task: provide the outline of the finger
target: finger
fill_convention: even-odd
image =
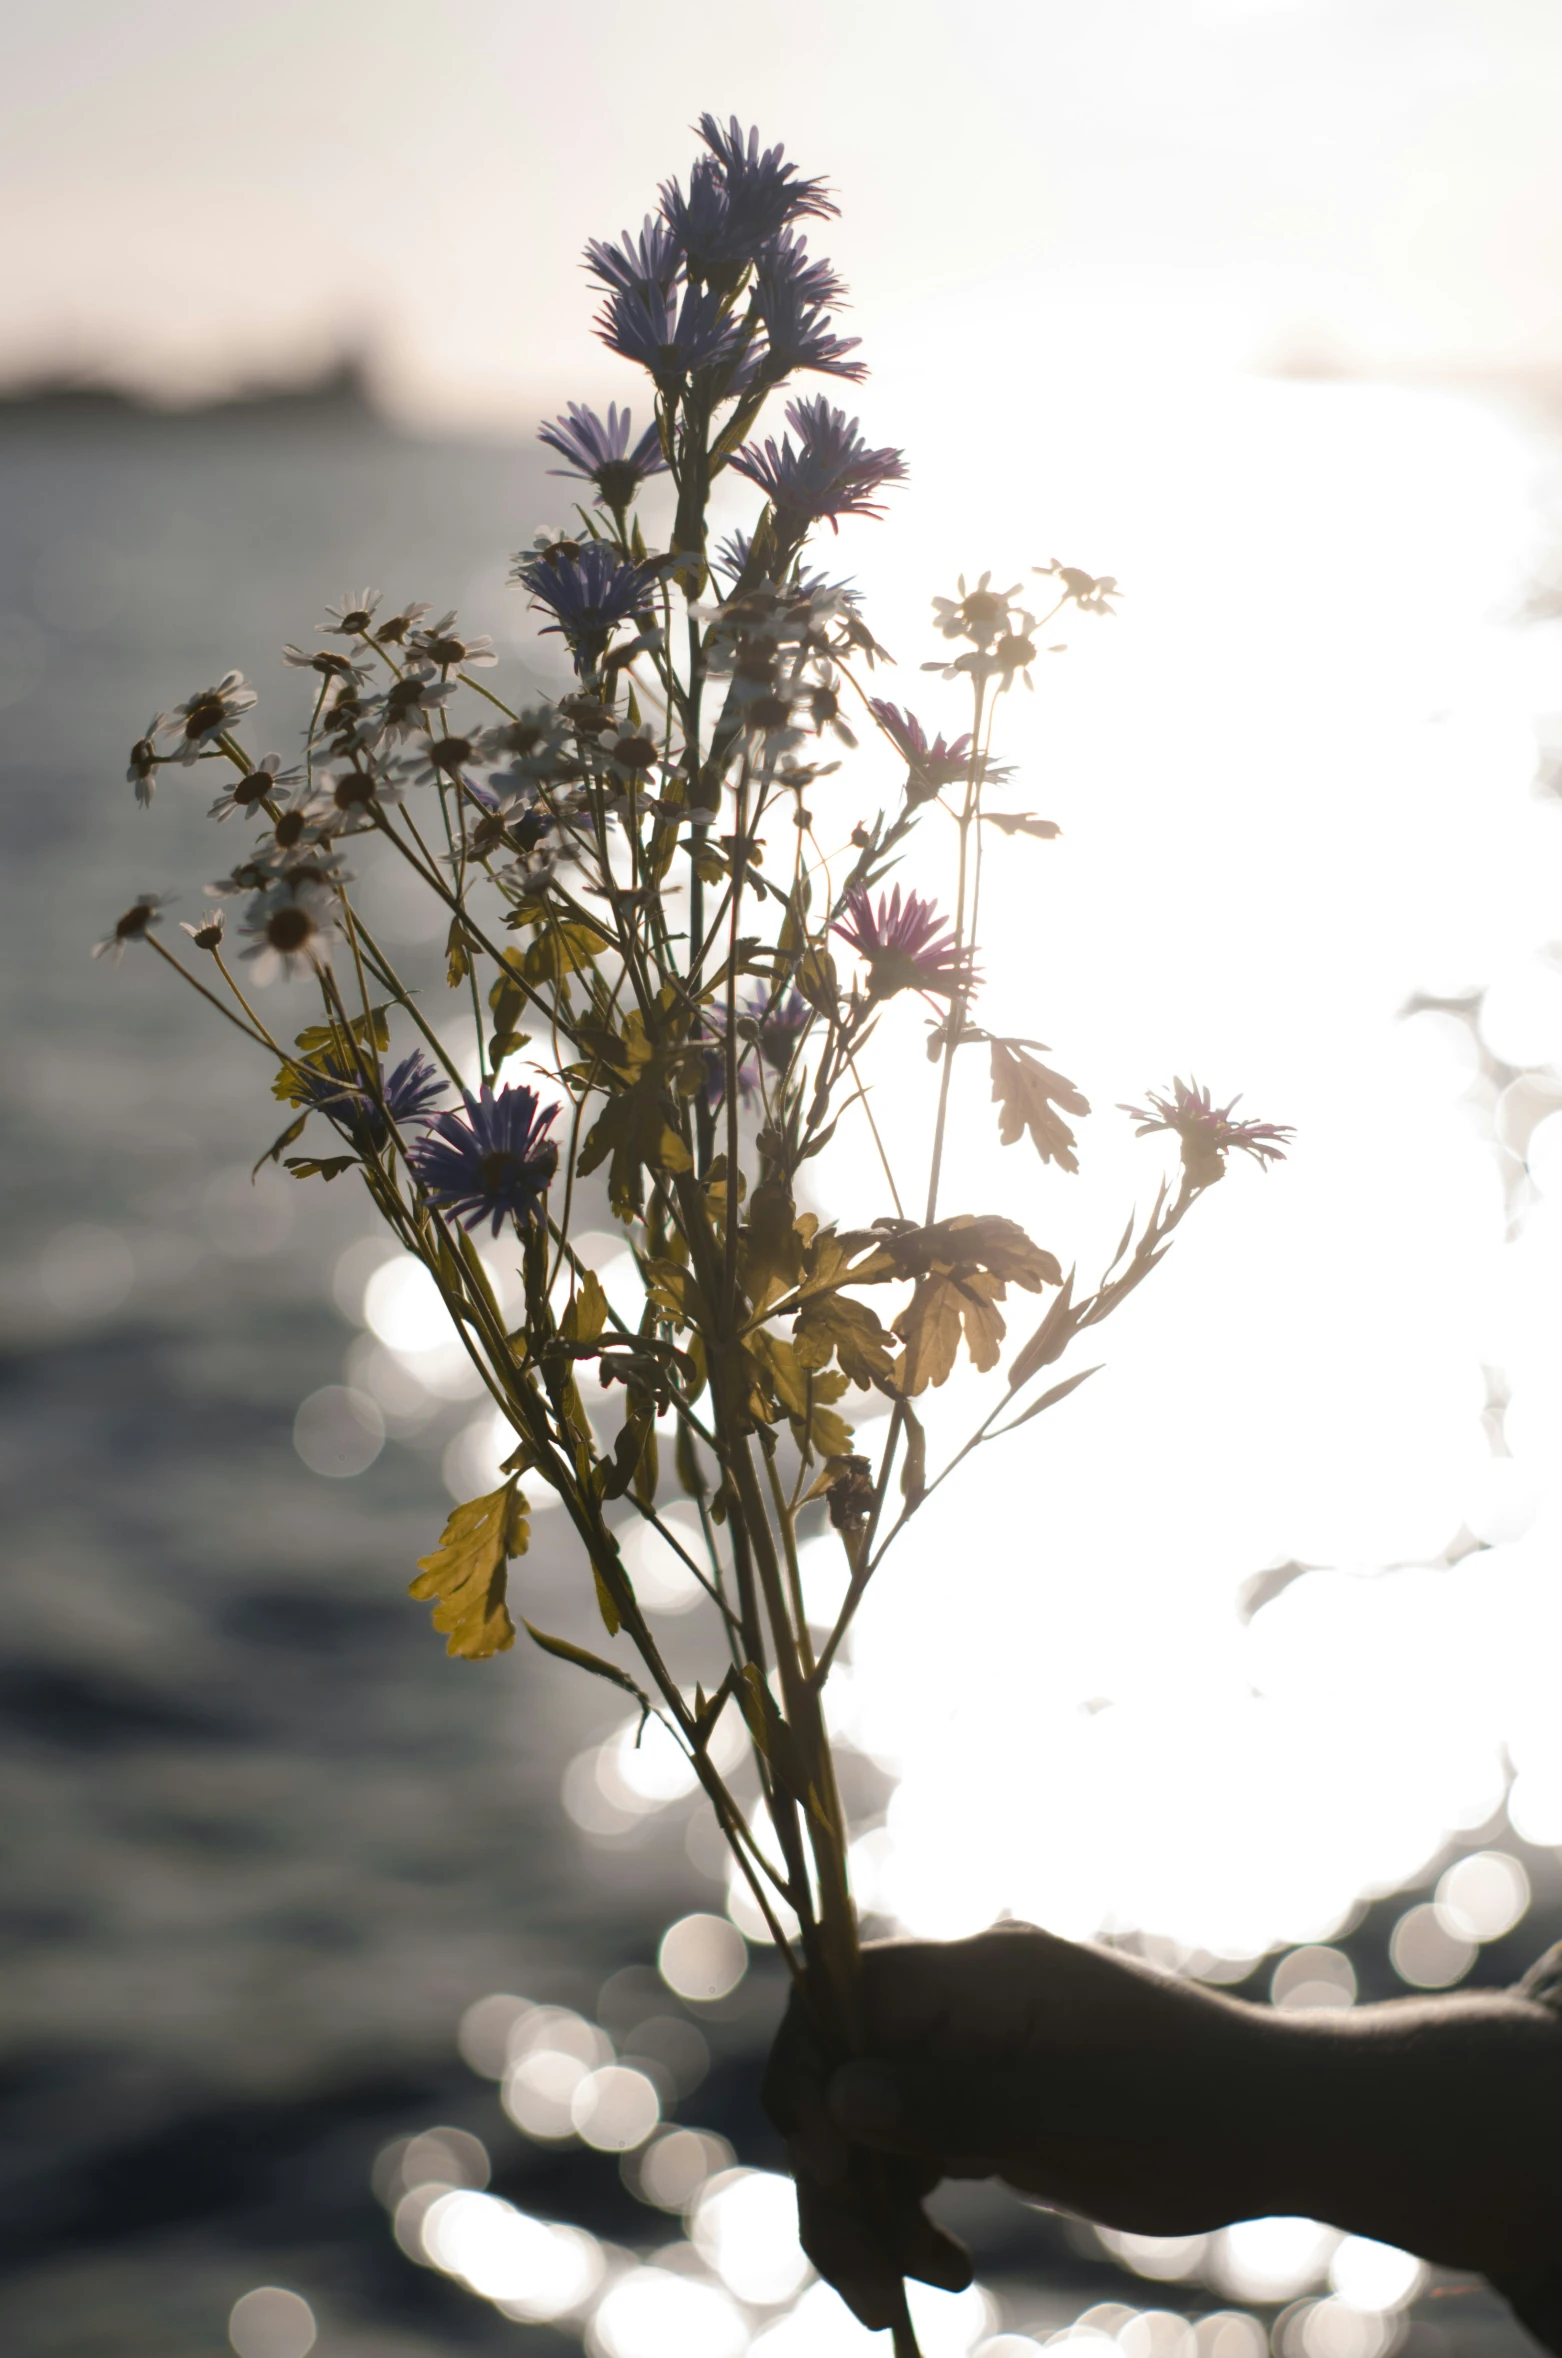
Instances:
[[[913,2278],[950,2292],[961,2292],[973,2281],[972,2259],[964,2246],[929,2217],[919,2202],[908,2212],[896,2213],[894,2251],[900,2276]]]
[[[772,2045],[761,2083],[761,2100],[770,2119],[783,2136],[791,2136],[809,2114],[825,2112],[829,2065],[812,2016],[794,1990]]]
[[[898,2313],[900,2282],[907,2275],[951,2291],[963,2290],[972,2280],[972,2264],[965,2249],[927,2216],[917,2197],[927,2186],[928,2174],[916,2166],[879,2157],[872,2161],[858,2153],[849,2179],[840,2188],[827,2191],[807,2180],[798,2185],[799,2233],[805,2252],[821,2274],[836,2287],[861,2322],[877,2332],[892,2322]]]
[[[808,2178],[824,2189],[836,2188],[845,2180],[850,2166],[851,2146],[822,2105],[817,2112],[808,2114],[786,2140],[788,2159],[795,2180]]]
[[[853,2204],[806,2181],[798,2182],[799,2236],[802,2248],[820,2275],[839,2292],[861,2324],[876,2333],[893,2323],[897,2313],[900,2272],[885,2241],[882,2224],[867,2217]]]
[[[873,2151],[914,2157],[941,2168],[959,2157],[967,2175],[972,2157],[1001,2158],[1033,2149],[1044,2111],[1036,2073],[1013,2061],[1007,2066],[964,2055],[956,2059],[873,2058],[844,2064],[829,2080],[829,2113],[842,2134]]]

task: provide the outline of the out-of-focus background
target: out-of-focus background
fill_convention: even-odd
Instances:
[[[595,7],[65,3],[11,30],[0,164],[11,220],[0,314],[0,656],[7,1584],[0,1630],[5,2346],[37,2358],[440,2358],[456,2351],[781,2358],[868,2349],[792,2248],[754,2073],[781,1999],[673,1762],[541,1656],[450,1664],[404,1587],[448,1503],[481,1481],[493,1439],[421,1300],[346,1191],[249,1171],[276,1126],[264,1075],[144,956],[88,960],[135,889],[177,887],[185,917],[231,851],[180,774],[138,813],[122,771],[147,719],[234,664],[262,688],[257,750],[303,720],[279,652],[364,581],[496,634],[501,693],[557,683],[506,561],[569,506],[533,436],[567,398],[646,400],[593,338],[579,247],[637,222],[693,151],[692,116],[734,110],[838,188],[844,218],[813,240],[847,275],[873,376],[850,405],[911,469],[885,523],[848,525],[834,550],[900,665],[887,691],[952,730],[926,599],[989,565],[1006,584],[1053,557],[1122,579],[1121,614],[1080,628],[1004,720],[1024,795],[1065,833],[990,863],[984,963],[994,1018],[1046,1041],[1096,1105],[1077,1181],[1004,1156],[974,1098],[946,1192],[1093,1264],[1166,1161],[1114,1108],[1181,1070],[1298,1133],[1281,1171],[1237,1167],[1109,1340],[1108,1368],[1026,1441],[923,1520],[859,1620],[837,1704],[875,1926],[953,1936],[1009,1910],[1286,2007],[1510,1980],[1562,1929],[1560,1282],[1562,1275],[1562,22],[1539,0],[1121,0],[1117,7]],[[1019,2354],[1066,2332],[1103,2358],[1440,2358],[1523,2346],[1491,2296],[1297,2220],[1172,2245],[1109,2237],[971,2189],[946,2203],[978,2254],[980,2289],[921,2312],[929,2358]],[[586,1633],[577,1566],[545,1514],[523,1572],[532,1617]],[[438,942],[389,878],[365,878],[380,933],[438,996]],[[889,1034],[878,1108],[893,1151],[916,1147],[918,1031]],[[874,1163],[855,1147],[820,1209],[873,1216]],[[675,1653],[700,1634],[667,1564],[644,1563]],[[842,836],[890,773],[869,760],[828,787]]]

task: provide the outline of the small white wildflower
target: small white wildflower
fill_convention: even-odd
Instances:
[[[181,741],[175,757],[182,765],[194,764],[201,752],[258,702],[257,693],[247,685],[241,672],[230,669],[214,687],[204,689],[176,708],[175,720],[180,726]]]
[[[256,982],[267,984],[279,971],[288,978],[301,971],[316,971],[330,963],[331,947],[338,934],[335,901],[322,884],[281,882],[259,896],[247,912],[242,930],[251,942],[241,955],[254,964]]]
[[[420,664],[408,670],[364,708],[377,733],[404,737],[425,726],[427,713],[446,704],[456,692],[456,682],[439,679],[430,667]]]
[[[143,807],[149,807],[155,790],[155,769],[159,761],[169,757],[158,755],[157,738],[168,727],[168,714],[160,712],[154,715],[143,734],[132,746],[126,778],[135,790],[135,800]]]
[[[297,781],[297,770],[282,771],[282,754],[271,752],[261,757],[254,769],[232,780],[211,804],[208,815],[222,821],[237,813],[252,815],[263,808],[267,800],[281,787]]]
[[[498,662],[491,635],[467,636],[456,631],[457,614],[452,610],[436,622],[415,634],[411,643],[417,651],[444,671],[491,666]]]
[[[214,953],[220,948],[225,931],[225,912],[219,905],[195,922],[180,921],[181,929],[189,936],[196,947]]]
[[[374,616],[380,604],[382,593],[365,588],[361,591],[346,593],[337,605],[326,607],[327,615],[332,618],[317,627],[326,634],[360,638],[369,634]]]
[[[95,958],[108,957],[112,963],[118,963],[126,947],[145,938],[151,928],[161,921],[159,912],[173,896],[142,891],[119,919],[112,934],[96,944],[92,953]]]

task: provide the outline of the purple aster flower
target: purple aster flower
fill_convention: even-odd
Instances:
[[[631,412],[611,403],[606,424],[588,408],[572,402],[568,404],[569,415],[539,429],[539,439],[571,464],[549,473],[595,484],[599,503],[621,510],[627,507],[645,479],[666,467],[657,426],[653,423],[630,449]]]
[[[662,214],[685,261],[691,282],[698,283],[724,274],[736,275],[751,257],[755,241],[742,218],[737,217],[720,166],[711,156],[699,157],[691,168],[687,197],[676,178],[661,186]]]
[[[724,129],[709,112],[700,117],[696,127],[715,161],[728,202],[729,233],[749,255],[796,219],[834,217],[839,209],[827,195],[827,184],[822,178],[802,179],[797,164],[785,161],[783,145],[761,151],[757,127],[745,135],[735,115]]]
[[[810,290],[816,282],[840,288],[828,263],[807,266],[805,241],[777,240],[763,250],[755,269],[754,302],[768,341],[767,372],[774,382],[795,370],[808,369],[860,382],[867,373],[865,364],[848,358],[862,340],[837,336],[821,298]]]
[[[302,1082],[311,1109],[324,1113],[362,1150],[377,1151],[385,1145],[388,1134],[384,1111],[358,1077],[357,1065],[333,1054],[326,1069]],[[383,1081],[384,1108],[398,1128],[416,1120],[427,1120],[434,1102],[444,1091],[446,1080],[419,1049],[404,1059]]]
[[[536,1093],[526,1086],[509,1084],[497,1097],[486,1083],[479,1097],[465,1096],[464,1110],[433,1115],[424,1138],[412,1149],[411,1162],[432,1203],[471,1228],[491,1217],[491,1234],[496,1236],[508,1217],[519,1227],[540,1217],[543,1198],[558,1166],[558,1145],[545,1135],[558,1114],[557,1104],[541,1111]]]
[[[910,891],[903,902],[898,885],[890,895],[881,895],[875,914],[867,890],[860,887],[847,894],[845,917],[834,924],[833,930],[849,942],[869,964],[869,1001],[882,1000],[907,987],[951,995],[974,982],[971,950],[957,946],[952,930],[935,905]]]
[[[870,449],[858,436],[857,423],[820,396],[792,401],[786,409],[786,420],[799,435],[800,449],[793,451],[790,437],[743,446],[730,461],[733,469],[758,485],[774,505],[783,531],[796,531],[810,522],[828,520],[835,530],[841,515],[881,515],[883,506],[870,497],[881,485],[905,479],[902,454],[896,449]]]
[[[918,717],[885,699],[870,700],[870,710],[908,763],[907,796],[913,804],[928,800],[950,785],[966,780],[972,768],[971,741],[968,731],[949,743],[942,734],[930,742]],[[978,777],[985,782],[999,782],[1012,775],[1012,765],[996,764],[982,756],[977,759]]]
[[[757,1037],[743,1040],[736,1072],[740,1102],[748,1105],[755,1092],[758,1077],[757,1058],[783,1077],[790,1068],[798,1042],[812,1020],[813,1010],[796,990],[791,990],[772,1008],[765,992],[756,993],[739,1012],[740,1030],[753,1029]],[[724,1100],[726,1083],[725,1008],[715,1003],[705,1010],[705,1020],[714,1037],[705,1042],[705,1100],[713,1108]]]
[[[599,240],[587,241],[584,267],[606,290],[642,296],[654,290],[665,294],[675,285],[682,273],[682,257],[672,231],[663,219],[647,215],[637,240],[626,229],[617,245]]]
[[[1183,1164],[1190,1182],[1201,1187],[1224,1177],[1226,1155],[1234,1148],[1250,1154],[1264,1169],[1271,1162],[1283,1159],[1285,1147],[1294,1136],[1293,1126],[1230,1119],[1239,1097],[1217,1109],[1207,1088],[1175,1078],[1170,1097],[1149,1091],[1149,1107],[1120,1106],[1138,1123],[1137,1136],[1159,1131],[1173,1132],[1180,1138]]]
[[[758,1019],[760,1051],[766,1063],[779,1074],[784,1074],[790,1067],[799,1041],[813,1019],[813,1010],[794,988],[766,1012],[764,1001],[756,1001],[750,1010]]]
[[[519,563],[515,576],[537,602],[552,611],[556,619],[544,627],[544,634],[559,633],[592,665],[604,653],[613,629],[649,606],[657,577],[653,568],[624,561],[605,541],[587,541],[574,556],[540,557]]]
[[[647,368],[661,391],[675,394],[691,372],[733,361],[743,341],[742,324],[723,312],[718,294],[689,287],[683,290],[651,288],[613,294],[596,321],[597,334],[611,349]]]
[[[757,258],[755,269],[756,283],[788,286],[803,303],[824,307],[845,303],[848,290],[828,259],[809,260],[806,238],[789,230],[766,243]]]

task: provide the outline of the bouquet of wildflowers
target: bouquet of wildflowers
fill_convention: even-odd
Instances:
[[[541,436],[582,490],[578,532],[538,537],[513,577],[569,654],[575,682],[556,702],[512,711],[479,676],[496,658],[451,615],[353,594],[287,660],[319,681],[297,761],[245,747],[256,694],[235,671],[152,722],[133,749],[129,779],[146,805],[162,772],[215,765],[214,819],[237,822],[238,856],[180,958],[158,936],[160,897],[141,895],[102,949],[144,941],[271,1060],[288,1121],[268,1153],[300,1179],[356,1173],[393,1237],[425,1267],[514,1441],[497,1488],[456,1507],[412,1584],[453,1654],[477,1661],[514,1643],[509,1567],[528,1547],[528,1494],[544,1484],[563,1502],[601,1618],[600,1651],[522,1624],[545,1652],[624,1691],[682,1747],[828,2053],[853,2050],[858,1930],[822,1691],[861,1599],[899,1533],[961,1461],[1050,1409],[1092,1371],[1056,1373],[1070,1348],[1139,1286],[1235,1147],[1266,1163],[1288,1136],[1180,1082],[1133,1113],[1181,1141],[1181,1166],[1091,1285],[1009,1218],[945,1208],[940,1181],[956,1060],[985,1059],[1000,1139],[1071,1173],[1083,1096],[1026,1041],[983,1028],[976,929],[983,829],[1045,842],[1057,828],[1003,804],[992,733],[1003,698],[1036,660],[1038,619],[986,576],[933,606],[966,725],[950,739],[870,690],[883,657],[852,588],[812,568],[810,538],[847,516],[875,516],[905,470],[898,449],[871,446],[825,392],[793,397],[780,435],[758,431],[771,394],[805,373],[856,383],[866,372],[831,314],[844,289],[807,235],[837,208],[781,151],[707,116],[687,187],[672,179],[639,234],[587,246],[602,341],[649,378],[650,424],[574,406]],[[883,1008],[910,993],[929,1011],[925,1163],[914,1181],[880,1156],[884,1194],[843,1227],[805,1208],[811,1169],[845,1121],[871,1124],[871,1051]],[[365,837],[390,847],[444,913],[452,1018],[441,1022],[402,981],[353,897],[352,859]],[[712,1662],[691,1693],[670,1672],[620,1545],[636,1517],[659,1532],[709,1598]],[[899,800],[844,836],[829,780],[860,731],[877,731],[904,761]],[[987,1413],[935,1471],[917,1402],[965,1356],[993,1380]],[[638,1272],[638,1311],[616,1308],[574,1241],[602,1187]],[[824,1523],[838,1536],[847,1578],[839,1616],[817,1644],[803,1602],[798,1535]],[[318,985],[318,1018],[288,1042],[274,1038],[258,987],[279,971]],[[1049,612],[1109,613],[1115,583],[1054,563],[1038,570]],[[889,879],[914,830],[941,829],[947,890],[937,903]],[[711,1747],[729,1707],[747,1723],[761,1806],[741,1806]],[[725,471],[756,491],[752,526],[708,545],[711,489]],[[888,1405],[877,1459],[854,1449],[853,1402]],[[665,546],[646,539],[639,495],[667,477]],[[1016,1296],[1038,1306],[1005,1364]],[[507,1312],[492,1258],[503,1255],[524,1314]]]

